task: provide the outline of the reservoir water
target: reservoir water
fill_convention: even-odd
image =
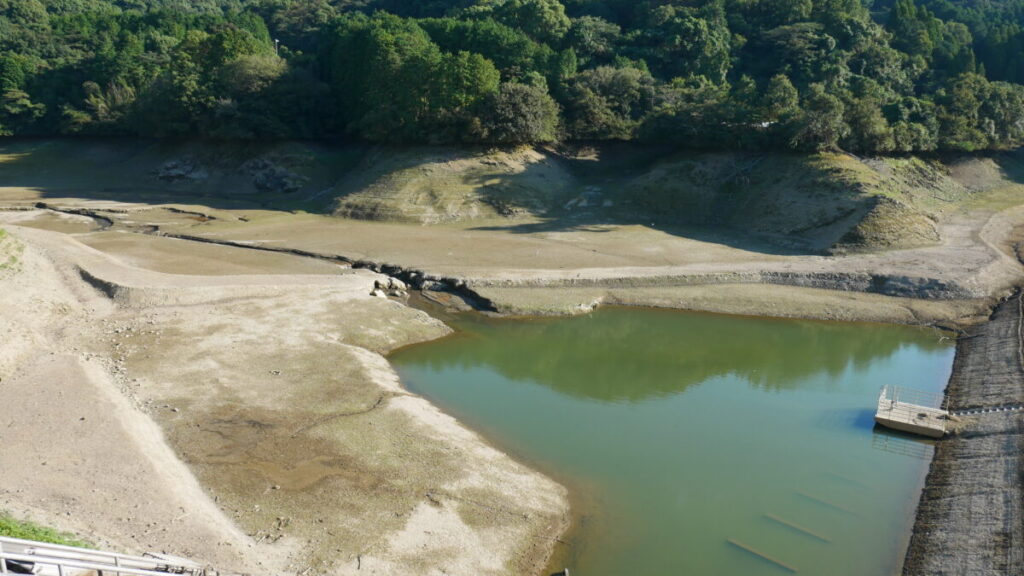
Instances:
[[[880,386],[885,383],[941,392],[948,378],[954,354],[953,342],[936,330],[891,326],[745,318],[638,309],[603,309],[587,316],[567,319],[495,320],[472,315],[455,320],[455,336],[398,351],[391,358],[406,384],[516,456],[568,485],[577,519],[558,560],[579,576],[637,575],[752,576],[792,573],[835,576],[890,576],[901,561],[931,449],[930,443],[873,429],[872,417]]]

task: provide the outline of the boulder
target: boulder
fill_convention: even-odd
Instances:
[[[209,177],[208,173],[196,160],[189,158],[181,158],[168,161],[161,165],[156,171],[157,178],[163,181],[168,182],[195,181],[204,180]]]
[[[294,193],[301,189],[308,181],[306,177],[296,174],[266,158],[255,158],[245,162],[240,168],[251,176],[253,185],[258,189],[265,192],[288,193]]]

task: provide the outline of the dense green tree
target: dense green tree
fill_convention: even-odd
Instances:
[[[430,73],[438,68],[441,58],[441,51],[415,22],[380,13],[372,18],[354,17],[346,19],[338,27],[327,65],[333,87],[339,99],[349,129],[369,139],[405,141],[417,139],[421,134],[428,113]]]
[[[480,55],[467,52],[459,52],[455,54],[444,54],[435,72],[431,96],[434,100],[431,104],[435,109],[448,111],[457,113],[469,109],[486,96],[497,91],[500,83],[500,74],[492,63]]]
[[[639,129],[639,135],[644,140],[669,143],[692,148],[714,147],[729,147],[735,144],[735,134],[748,130],[748,126],[737,126],[732,122],[733,116],[728,85],[713,83],[702,77],[687,81],[678,79],[666,88],[664,100],[656,110],[645,118]]]
[[[520,78],[531,71],[546,70],[555,57],[555,52],[546,45],[537,43],[521,31],[509,27],[490,18],[467,20],[458,20],[453,18],[419,20],[418,24],[443,51],[450,52],[463,51],[480,54],[493,62],[502,72],[505,79]]]
[[[431,131],[441,129],[451,122],[464,120],[464,113],[485,96],[497,90],[500,74],[491,62],[480,55],[464,52],[445,54],[415,22],[384,14],[378,14],[370,18],[352,17],[339,26],[328,64],[349,130],[371,140],[390,141],[431,140]]]
[[[483,133],[481,139],[487,142],[506,144],[513,144],[555,141],[558,137],[559,113],[557,103],[540,87],[511,83],[505,83],[500,86],[499,91],[491,95],[483,105],[482,122]]]
[[[842,148],[862,153],[1003,149],[1024,143],[1024,0],[641,0],[73,0],[0,0],[0,131],[16,134],[127,134],[229,138],[350,137],[388,142],[535,142],[561,137],[585,139],[644,139],[700,148],[796,147],[802,149]]]
[[[46,8],[40,0],[0,0],[0,17],[12,26],[18,29],[30,32],[39,32],[49,28],[49,20]]]
[[[615,68],[606,66],[586,71],[575,77],[567,88],[566,103],[567,133],[574,138],[589,139],[631,139],[638,124],[657,105],[658,91],[655,80],[648,72],[632,68]]]
[[[0,91],[13,90],[23,88],[25,81],[26,64],[24,59],[13,53],[0,53]]]
[[[881,103],[873,97],[854,98],[844,106],[844,115],[842,120],[848,127],[848,131],[841,141],[843,149],[861,152],[885,152],[892,151],[895,146],[892,130],[882,111]]]
[[[625,54],[644,60],[659,74],[667,78],[684,78],[692,76],[703,76],[715,83],[724,81],[730,65],[731,36],[721,8],[716,2],[701,10],[697,10],[669,5],[644,8],[643,26],[625,35]]]
[[[559,42],[571,28],[571,22],[565,11],[564,6],[557,0],[507,0],[493,8],[493,15],[495,19],[513,28],[521,30],[538,41],[551,44]]]
[[[608,63],[614,57],[621,34],[621,28],[615,24],[594,16],[584,16],[574,20],[568,38],[568,42],[583,62]]]
[[[972,151],[985,148],[987,144],[986,136],[980,129],[980,111],[988,90],[988,82],[978,75],[964,75],[951,81],[947,89],[940,93],[939,101],[940,105],[938,116],[940,123],[940,145],[945,149]]]
[[[76,133],[87,130],[93,133],[109,134],[121,132],[124,120],[130,114],[137,97],[134,88],[123,83],[113,83],[104,88],[93,82],[85,82],[82,87],[85,93],[84,110],[79,110],[67,105],[63,110],[64,118],[63,129],[64,133]]]
[[[787,121],[800,111],[799,93],[788,77],[783,74],[779,74],[772,77],[765,91],[762,101],[763,116],[767,122]]]
[[[30,132],[33,122],[42,116],[45,111],[45,106],[39,103],[32,102],[28,94],[20,90],[14,89],[9,89],[0,94],[0,135],[7,135]]]
[[[771,29],[749,43],[745,50],[753,58],[757,59],[750,68],[756,76],[769,76],[780,73],[787,75],[798,87],[805,88],[810,84],[826,80],[836,76],[841,64],[843,54],[839,49],[837,40],[825,33],[822,25],[810,22],[805,22]]]
[[[338,16],[336,9],[326,0],[261,0],[254,7],[276,39],[283,43],[286,48],[295,50],[314,51],[318,48],[319,33],[334,18]]]
[[[979,112],[980,116],[980,129],[988,140],[989,148],[1007,148],[1015,146],[1024,141],[1024,114],[1020,114],[1024,107],[1024,90],[1021,86],[1000,82],[989,83],[989,90],[987,96],[983,101]]]
[[[790,144],[793,148],[808,150],[825,150],[838,148],[839,141],[849,134],[849,128],[844,121],[845,107],[840,99],[829,92],[823,84],[812,84],[807,95],[804,97],[799,115],[794,119]]]
[[[228,94],[254,94],[260,92],[280,79],[288,69],[287,62],[274,54],[246,54],[228,62],[219,69],[219,83]]]
[[[912,97],[906,97],[889,106],[888,116],[892,125],[893,139],[893,150],[901,152],[926,151],[935,150],[938,146],[939,123],[937,118],[935,105],[931,102]]]

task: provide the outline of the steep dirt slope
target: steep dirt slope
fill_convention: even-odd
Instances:
[[[818,250],[863,250],[916,247],[936,243],[940,239],[934,225],[944,209],[966,199],[969,190],[954,179],[942,164],[915,159],[860,159],[844,154],[825,153],[814,155],[757,154],[718,154],[684,155],[664,158],[644,173],[625,180],[622,194],[633,204],[663,217],[694,225],[715,225],[773,237],[776,242]]]

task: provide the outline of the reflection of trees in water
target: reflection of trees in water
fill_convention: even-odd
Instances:
[[[786,321],[652,311],[611,309],[584,318],[517,322],[473,322],[465,324],[462,337],[407,351],[402,362],[440,368],[487,366],[512,379],[534,381],[568,395],[605,401],[635,401],[677,393],[712,377],[734,375],[745,379],[757,387],[770,390],[794,389],[800,380],[820,373],[836,378],[849,367],[864,368],[874,361],[891,356],[903,346],[913,344],[929,351],[947,346],[931,335],[905,328],[881,326],[858,326],[818,322]]]

